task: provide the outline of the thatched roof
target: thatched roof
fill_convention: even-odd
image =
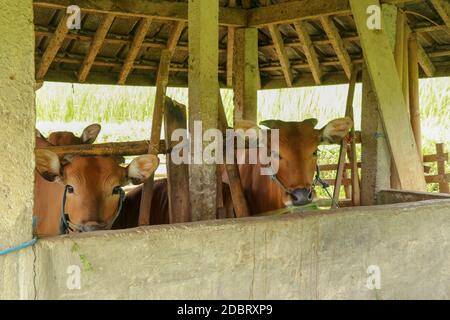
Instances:
[[[187,1],[162,0],[144,0],[124,1],[102,0],[96,1],[34,0],[34,19],[36,39],[36,54],[37,80],[114,84],[120,82],[131,85],[154,85],[161,51],[166,45],[172,31],[178,22],[187,20]],[[219,61],[219,79],[224,87],[227,82],[227,35],[230,27],[248,26],[257,27],[259,31],[259,60],[262,88],[287,87],[289,82],[294,86],[321,84],[343,83],[348,81],[346,54],[355,65],[362,63],[362,51],[348,2],[344,0],[233,0],[220,0]],[[387,0],[383,2],[396,3],[406,14],[409,26],[417,35],[422,76],[450,76],[450,6],[447,0]],[[172,60],[170,85],[185,86],[187,82],[188,58],[188,30],[185,22]],[[82,30],[64,30],[63,23],[66,18],[66,7],[72,4],[80,5],[82,12]],[[308,54],[317,56],[318,66],[311,65]],[[304,47],[305,33],[312,41],[313,47]],[[97,42],[98,52],[90,47],[95,37],[100,38]],[[282,41],[273,40],[274,35],[280,34]],[[313,76],[312,71],[320,73],[320,79]],[[79,76],[84,64],[84,76]],[[137,39],[141,31],[142,43]],[[291,73],[290,82],[287,73]]]

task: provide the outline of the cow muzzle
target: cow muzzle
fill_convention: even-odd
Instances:
[[[292,201],[292,205],[297,206],[301,206],[312,203],[313,197],[313,189],[311,188],[296,188],[298,189],[293,189],[289,191],[290,200]]]

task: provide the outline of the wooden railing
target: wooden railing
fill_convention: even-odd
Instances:
[[[444,144],[440,143],[436,145],[436,154],[424,155],[423,158],[425,174],[425,179],[427,184],[439,184],[439,193],[446,193],[450,194],[450,173],[446,173],[446,165],[449,160],[448,152],[445,152]],[[350,164],[346,162],[344,173],[344,178],[342,181],[342,186],[345,191],[347,201],[351,196],[350,188],[351,184],[350,173]],[[337,164],[323,164],[319,166],[322,173],[333,171],[333,178],[338,166]],[[436,163],[437,170],[437,174],[430,174],[431,170],[430,163]],[[334,186],[335,179],[324,179],[329,185]],[[358,168],[361,168],[361,162],[358,162]]]

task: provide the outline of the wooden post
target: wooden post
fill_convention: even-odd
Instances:
[[[249,209],[244,193],[241,182],[239,170],[236,159],[236,153],[234,159],[234,164],[224,164],[224,167],[227,174],[230,189],[231,197],[233,204],[234,210],[237,218],[246,217],[250,215]],[[228,126],[224,108],[220,93],[219,91],[219,126],[224,134]]]
[[[167,176],[169,200],[169,223],[176,223],[189,222],[190,220],[189,185],[189,169],[187,163],[179,164],[174,164],[170,153],[166,153],[166,158]],[[165,105],[164,120],[165,136],[166,150],[170,150],[178,144],[177,140],[172,142],[171,137],[173,132],[178,129],[187,129],[187,122],[186,107],[183,105],[175,102],[168,98],[166,98]]]
[[[403,189],[415,191],[422,191],[426,190],[426,186],[422,162],[417,153],[417,149],[406,108],[401,82],[397,73],[394,58],[386,30],[371,30],[367,28],[367,15],[366,10],[371,5],[380,6],[379,0],[350,0],[350,4],[357,28],[364,54],[365,59],[369,73],[371,79],[378,99],[381,117],[394,163],[399,175],[400,182]]]
[[[161,130],[162,124],[162,119],[164,111],[165,94],[168,82],[170,61],[171,56],[169,50],[166,49],[161,52],[161,56],[156,85],[156,89],[155,102],[152,121],[151,135],[149,149],[149,154],[158,155],[159,151]],[[152,175],[144,184],[142,190],[139,219],[139,225],[149,225],[151,220],[151,208],[153,187],[154,175]]]
[[[234,31],[235,44],[234,47],[234,76],[233,80],[234,98],[234,120],[240,120],[244,119],[247,120],[257,121],[257,92],[260,86],[259,81],[258,44],[258,30],[255,28],[239,28]]]
[[[189,124],[192,142],[191,155],[192,163],[190,169],[190,197],[192,217],[192,221],[216,219],[216,198],[217,186],[216,165],[197,161],[204,149],[210,142],[203,142],[202,136],[205,130],[212,128],[217,128],[218,114],[218,93],[219,89],[218,76],[218,22],[219,6],[218,1],[204,0],[189,0],[188,20],[189,40]],[[196,121],[201,123],[202,132],[194,132]]]
[[[417,50],[418,52],[417,43],[417,36],[413,35],[409,41],[409,60],[409,104],[410,112],[411,124],[420,158],[422,158],[422,145],[421,128],[420,117],[419,94],[419,68]]]
[[[166,49],[162,49],[156,82],[156,90],[150,141],[148,153],[155,155],[158,155],[159,151],[162,121],[164,110],[164,105],[166,98],[166,91],[169,79],[169,75],[171,58],[175,50],[183,29],[185,26],[184,22],[176,22],[174,25],[166,45]],[[154,174],[143,185],[140,207],[139,220],[139,225],[146,225],[150,224],[151,218],[151,208],[154,176]],[[133,45],[136,41],[136,37],[133,42]],[[145,34],[142,40],[143,41]]]
[[[354,126],[353,126],[350,134],[352,139],[352,143],[350,146],[345,139],[342,142],[340,150],[338,166],[334,191],[332,207],[335,207],[339,200],[339,196],[341,184],[344,177],[346,157],[347,153],[350,155],[350,160],[352,164],[352,180],[354,177],[358,184],[356,187],[356,183],[352,184],[353,188],[352,195],[357,197],[356,201],[359,205],[359,179],[357,175],[356,147],[355,134]],[[359,69],[355,67],[351,72],[348,92],[346,105],[346,109],[345,116],[354,119],[353,112],[353,105],[355,88],[358,75]]]
[[[444,145],[441,143],[437,144],[436,143],[437,164],[438,174],[440,177],[439,187],[439,191],[442,193],[450,193],[449,182],[444,178],[446,177],[445,158]],[[448,154],[447,157],[448,159]]]
[[[379,190],[390,188],[390,176],[391,158],[386,139],[379,112],[378,101],[366,66],[363,64],[362,78],[361,141],[362,145],[361,152],[361,205],[365,206],[376,205]]]

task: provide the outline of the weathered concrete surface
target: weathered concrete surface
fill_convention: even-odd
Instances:
[[[0,0],[0,28],[2,32],[0,44],[0,132],[1,136],[0,147],[0,249],[26,241],[30,240],[32,231],[31,227],[33,199],[34,161],[33,157],[35,116],[34,99],[34,40],[32,0],[13,1],[9,0]],[[26,298],[31,296],[31,287],[25,285],[30,279],[31,273],[23,270],[32,270],[32,252],[30,248],[20,253],[16,253],[0,258],[0,298]]]
[[[200,298],[223,299],[356,299],[445,299],[450,298],[450,200],[433,200],[428,202],[385,206],[342,209],[325,214],[291,214],[285,216],[202,222],[169,226],[149,227],[119,232],[102,232],[89,235],[68,236],[40,241],[35,249],[37,254],[35,281],[38,299],[82,298],[143,299],[195,299]],[[78,265],[83,269],[82,260],[93,269],[81,272],[81,290],[69,290],[66,285],[68,265]],[[376,293],[366,288],[367,268],[372,265],[379,266],[381,273],[381,289]]]

